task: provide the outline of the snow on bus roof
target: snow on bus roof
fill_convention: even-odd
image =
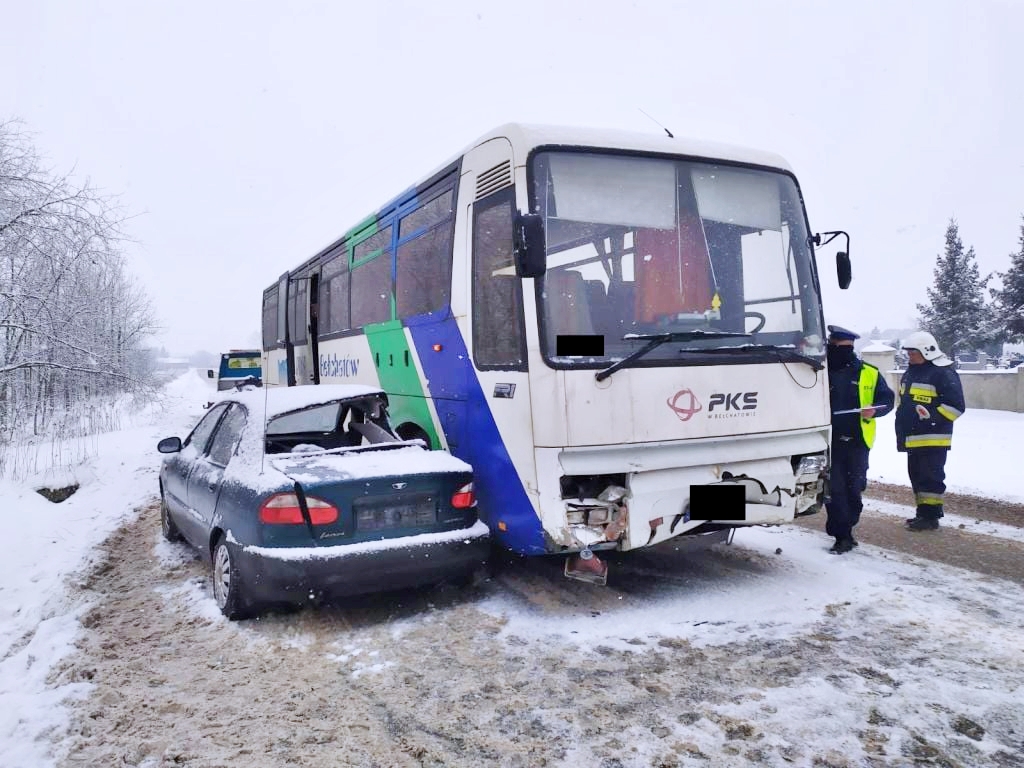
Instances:
[[[517,123],[507,123],[488,132],[469,146],[474,147],[497,137],[508,137],[518,152],[524,148],[544,145],[634,150],[644,152],[683,155],[697,159],[721,160],[792,171],[787,161],[779,155],[768,151],[724,143],[681,137],[672,138],[663,133],[653,132],[649,133],[597,128]],[[517,164],[526,159],[517,157]]]
[[[322,384],[290,387],[265,387],[237,392],[226,393],[221,399],[239,402],[255,413],[264,413],[267,418],[312,406],[339,400],[344,400],[383,393],[380,388],[353,384]]]

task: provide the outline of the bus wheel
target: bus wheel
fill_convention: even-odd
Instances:
[[[432,450],[434,446],[425,431],[417,425],[412,423],[408,423],[400,426],[396,430],[399,437],[403,440],[422,440],[428,450]]]

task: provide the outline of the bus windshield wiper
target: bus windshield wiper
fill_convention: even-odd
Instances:
[[[707,349],[688,349],[680,350],[680,353],[705,353],[714,354],[718,353],[733,354],[745,353],[750,354],[765,352],[778,356],[782,361],[804,363],[810,366],[816,371],[822,370],[825,366],[821,361],[813,357],[799,352],[795,348],[767,344],[761,345],[749,345],[711,348]]]
[[[652,350],[665,343],[676,341],[688,341],[704,339],[743,338],[749,338],[752,334],[735,332],[697,330],[682,332],[670,332],[651,334],[630,334],[624,337],[624,340],[634,340],[649,341],[646,345],[605,369],[598,372],[595,376],[597,381],[601,381],[621,369],[626,367]]]

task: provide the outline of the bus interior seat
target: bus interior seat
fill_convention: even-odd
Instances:
[[[587,299],[591,321],[596,333],[606,336],[612,332],[613,318],[609,315],[608,296],[604,283],[600,280],[585,280]]]
[[[559,335],[591,335],[595,333],[588,302],[586,282],[577,270],[555,270],[547,271],[545,278],[545,287],[547,295],[549,341],[554,345],[555,337]]]
[[[613,281],[609,284],[607,293],[608,321],[614,339],[621,339],[622,335],[636,331],[636,316],[635,311],[636,282]]]
[[[683,313],[702,313],[710,309],[712,296],[708,252],[700,221],[695,215],[681,213],[678,232],[673,230],[638,229],[635,236],[638,269],[636,279],[638,288],[636,308],[637,318],[642,322],[651,323]]]

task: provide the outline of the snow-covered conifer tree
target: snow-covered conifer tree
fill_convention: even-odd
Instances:
[[[1002,289],[991,289],[998,319],[1007,340],[1018,342],[1024,340],[1024,216],[1022,216],[1021,232],[1018,252],[1010,254],[1010,268],[1005,272],[997,273],[1002,282]]]
[[[937,256],[933,285],[927,289],[928,304],[917,304],[922,327],[933,334],[942,350],[951,357],[958,353],[977,349],[989,342],[993,334],[990,309],[986,306],[983,294],[988,278],[981,278],[973,247],[965,250],[960,238],[956,221],[951,218],[945,234],[945,251]]]

